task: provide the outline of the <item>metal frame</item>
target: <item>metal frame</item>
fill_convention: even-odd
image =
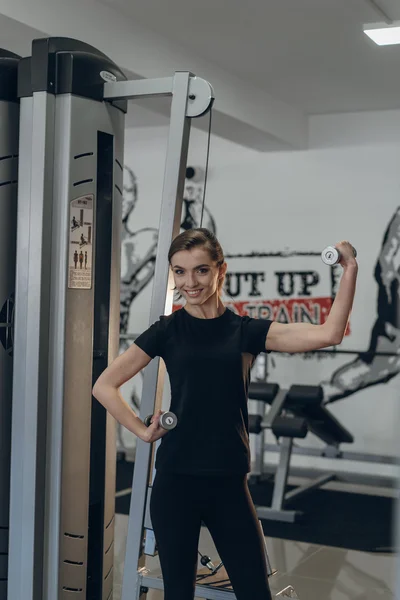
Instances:
[[[67,231],[64,225],[69,202],[55,203],[53,226],[52,230],[53,240],[59,240],[54,246],[52,254],[53,263],[56,267],[53,271],[54,304],[57,309],[51,314],[50,326],[51,338],[58,340],[52,349],[50,363],[51,376],[49,383],[53,401],[50,410],[48,432],[48,444],[51,449],[47,458],[47,470],[50,477],[52,489],[47,491],[46,504],[46,513],[48,517],[45,534],[46,544],[46,551],[44,569],[45,579],[43,597],[58,597],[58,574],[60,558],[59,545],[59,539],[61,527],[59,516],[61,512],[62,456],[63,409],[64,365],[65,358],[64,343],[64,319],[57,319],[57,315],[66,314],[66,281],[64,270],[58,267],[65,259],[63,250],[66,246]],[[63,126],[68,133],[70,126],[71,115],[66,111],[62,113],[64,122],[60,122],[61,114],[56,112],[54,127],[54,141],[58,136]],[[57,163],[69,164],[69,134],[63,136],[63,150],[54,160],[54,168],[57,172]],[[55,184],[58,194],[69,196],[69,174],[66,168]],[[55,99],[56,106],[58,102],[70,104],[71,100],[70,96]]]
[[[291,467],[290,462],[293,454],[317,457],[394,465],[398,465],[398,460],[394,457],[352,452],[342,452],[336,445],[326,445],[323,449],[295,446],[293,438],[281,437],[281,444],[271,444],[265,443],[265,431],[272,428],[273,422],[280,413],[284,405],[287,389],[280,389],[270,408],[269,412],[265,415],[266,405],[263,401],[257,401],[257,413],[263,416],[260,433],[256,434],[255,449],[255,458],[249,479],[262,480],[264,475],[275,475],[273,494],[271,506],[256,506],[257,515],[263,519],[294,523],[300,514],[299,511],[285,509],[285,503],[290,501],[324,485],[333,480],[364,485],[396,487],[398,482],[384,475],[351,474],[339,472],[322,473],[319,468],[310,469],[299,467]],[[284,493],[290,476],[306,477],[309,481],[296,487],[292,491]],[[278,465],[265,466],[265,452],[274,452],[279,454]]]
[[[215,588],[207,585],[196,585],[195,590],[195,597],[210,600],[236,600],[236,596],[232,590]],[[148,588],[160,590],[164,590],[164,584],[162,579],[160,578],[153,577],[140,573],[141,580],[141,584],[144,588]]]
[[[297,497],[302,496],[336,478],[335,473],[328,473],[314,479],[310,482],[296,488],[289,492],[285,492],[289,475],[290,462],[293,446],[293,438],[282,438],[279,461],[278,465],[275,471],[275,478],[272,502],[270,507],[256,506],[257,515],[261,518],[271,520],[276,520],[286,522],[295,522],[300,513],[295,510],[289,510],[285,509],[285,503]]]
[[[334,472],[330,471],[330,473],[334,475],[330,480],[345,485],[347,484],[374,487],[381,487],[396,490],[398,486],[396,484],[396,479],[392,477],[383,475],[374,475],[340,472]],[[288,480],[290,484],[290,478],[301,478],[309,480],[317,479],[323,477],[321,469],[306,467],[297,467],[292,466],[289,470]],[[267,477],[274,474],[276,471],[276,467],[272,465],[266,467],[263,474]],[[362,493],[361,488],[359,493]]]
[[[45,92],[34,92],[32,96],[21,100],[20,123],[20,153],[19,170],[22,174],[18,197],[17,267],[15,314],[15,364],[13,384],[9,590],[10,598],[40,599],[61,597],[64,592],[85,593],[87,564],[86,557],[88,539],[89,469],[90,435],[82,435],[82,427],[90,430],[90,402],[79,402],[81,392],[91,401],[92,375],[92,336],[87,331],[80,338],[87,347],[77,365],[83,377],[71,395],[65,384],[78,381],[68,375],[68,354],[75,344],[69,344],[68,310],[69,300],[81,309],[88,304],[72,301],[67,288],[66,263],[68,248],[68,210],[74,184],[70,177],[74,170],[90,168],[94,177],[83,184],[97,186],[97,165],[88,162],[85,166],[72,166],[71,150],[81,143],[82,128],[72,134],[71,122],[84,113],[88,102],[96,103],[96,109],[89,107],[91,119],[85,121],[93,144],[98,136],[97,126],[112,139],[113,157],[122,162],[124,113],[109,104],[67,94],[55,95]],[[114,270],[110,274],[109,309],[113,314],[106,333],[109,362],[118,354],[120,280],[119,267],[121,219],[117,201],[112,193],[113,218],[109,239]],[[106,549],[113,539],[115,490],[115,421],[105,414],[105,441],[104,522],[98,536]],[[85,418],[76,419],[77,426],[68,427],[68,418],[73,422],[71,399],[86,411]],[[122,170],[113,159],[114,181],[122,187]],[[91,308],[94,292],[94,284],[89,295],[85,292],[90,308],[85,314],[92,328]],[[78,428],[83,445],[74,444],[70,441]],[[112,560],[112,551],[102,558],[104,570]],[[68,561],[67,551],[74,555],[80,552],[79,561]],[[77,533],[76,526],[80,535],[66,537],[65,532]],[[112,574],[104,585],[112,586]],[[75,586],[77,578],[85,582]],[[63,528],[72,521],[72,528]],[[77,462],[74,452],[80,454]]]
[[[159,316],[172,310],[172,293],[168,289],[169,272],[167,254],[170,243],[179,231],[179,221],[181,212],[183,188],[190,129],[190,121],[186,115],[186,111],[190,74],[176,74],[173,84],[170,125],[161,209],[159,235],[155,267],[153,290],[150,311],[150,322],[157,320]],[[139,565],[142,550],[143,536],[143,524],[146,507],[146,497],[151,459],[151,445],[138,440],[132,490],[125,563]],[[164,368],[157,357],[147,368],[144,377],[140,414],[142,419],[154,412],[155,405],[159,404],[164,372]],[[141,576],[137,570],[124,568],[122,600],[131,600],[131,597],[140,597]]]
[[[190,119],[202,115],[210,109],[213,101],[213,93],[210,85],[203,80],[196,78],[190,73],[176,73],[174,79],[110,83],[105,84],[105,99],[142,98],[156,95],[161,96],[172,95],[170,124],[161,208],[159,235],[149,321],[154,322],[162,314],[169,314],[172,309],[173,294],[168,282],[170,277],[167,255],[171,241],[179,232],[190,129]],[[137,569],[125,568],[123,577],[122,600],[137,600],[147,593],[148,589],[165,589],[162,578],[152,577],[150,572],[141,565],[145,555],[155,555],[156,547],[149,509],[151,486],[155,472],[154,463],[150,445],[138,439],[132,488],[125,559],[125,565],[138,565]],[[165,367],[157,358],[150,363],[145,372],[140,410],[140,418],[145,418],[161,405]],[[196,585],[195,596],[209,600],[236,599],[233,591],[205,585]],[[297,597],[292,588],[288,588],[280,593],[280,597]],[[266,551],[268,568],[272,575],[271,565]],[[136,336],[125,335],[123,339],[131,339]]]
[[[19,130],[19,118],[20,108],[18,103],[13,101],[0,100],[0,121],[1,125],[0,148],[0,254],[2,261],[0,268],[0,418],[0,555],[0,600],[6,600],[7,595],[8,563],[10,468],[11,442],[12,396],[13,361],[12,348],[12,322],[13,300],[15,285],[15,258],[17,215],[18,146]]]
[[[328,475],[321,475],[321,468],[310,468],[298,466],[290,466],[290,460],[292,455],[304,456],[349,461],[381,464],[385,465],[398,466],[398,458],[385,455],[379,455],[364,453],[342,451],[338,448],[334,446],[326,446],[322,448],[317,448],[298,446],[293,443],[291,449],[291,454],[289,458],[287,478],[292,477],[304,477],[308,479],[324,478]],[[265,453],[273,453],[281,455],[282,449],[282,444],[261,443],[264,439],[264,428],[261,433],[256,436],[255,454],[254,465],[252,469],[251,476],[256,478],[265,475],[275,474],[284,459],[279,459],[278,466],[265,464]],[[397,478],[386,475],[375,474],[375,475],[364,474],[342,471],[339,470],[334,473],[334,477],[330,477],[329,481],[334,479],[339,482],[371,486],[393,488],[397,488],[398,484]],[[321,486],[329,480],[319,484]]]
[[[50,317],[50,289],[51,235],[46,236],[45,232],[51,231],[53,176],[53,166],[49,157],[53,156],[55,98],[39,91],[34,97],[21,100],[20,155],[19,164],[20,180],[18,194],[17,253],[24,255],[28,252],[29,260],[25,263],[17,260],[15,318],[14,356],[18,358],[18,369],[14,368],[10,501],[9,598],[42,598],[43,551],[44,539],[38,532],[43,532],[45,520],[45,500],[44,487],[46,463],[45,447],[47,412],[47,379],[43,376],[41,367],[49,355],[48,332]],[[38,192],[31,196],[31,188]]]
[[[177,72],[173,78],[168,78],[135,80],[106,83],[104,86],[104,100],[141,99],[149,97],[165,97],[172,96],[172,101],[170,127],[173,123],[180,113],[176,113],[173,117],[174,110],[178,105],[177,101],[180,96],[180,87],[185,79],[187,81],[186,96],[181,95],[181,101],[185,103],[184,112],[185,119],[197,118],[208,112],[212,106],[214,99],[214,93],[210,84],[202,78],[198,78],[189,72]],[[177,136],[174,132],[173,137]]]
[[[211,86],[205,82],[201,85],[206,94],[198,96],[189,90],[194,76],[189,72],[175,74],[174,78],[145,81],[106,83],[104,87],[104,99],[139,98],[151,96],[172,96],[170,124],[161,208],[159,233],[154,280],[149,321],[154,322],[162,314],[171,313],[173,297],[172,291],[168,289],[169,271],[167,256],[170,243],[179,231],[191,119],[202,114],[210,108],[213,98]],[[148,488],[152,457],[151,446],[138,439],[132,490],[125,563],[139,565],[142,556],[145,519],[147,528],[150,530],[148,511]],[[165,368],[157,357],[147,368],[144,377],[140,414],[141,418],[152,413],[161,402],[163,383]],[[122,592],[122,600],[129,600],[133,597],[140,598],[144,587],[148,588],[162,585],[162,580],[147,577],[145,583],[143,572],[137,569],[124,569]],[[155,548],[154,536],[148,535],[152,538],[147,541],[146,551],[153,552]]]
[[[232,590],[226,589],[213,588],[211,585],[197,585],[195,588],[195,597],[210,600],[236,600],[236,596]],[[153,589],[162,590],[164,589],[163,580],[159,578],[148,576],[146,569],[143,569],[141,574],[143,587],[147,587]],[[291,598],[295,600],[299,598],[298,597],[292,586],[288,586],[277,594],[275,598]]]
[[[170,96],[174,94],[174,78],[160,78],[158,79],[143,79],[115,82],[109,82],[104,84],[104,100],[114,101],[116,100],[142,98],[160,96]]]
[[[232,590],[226,589],[213,588],[211,585],[197,585],[195,588],[195,597],[210,600],[236,600],[236,596]],[[147,574],[142,574],[142,583],[144,587],[147,587],[152,589],[163,590],[164,588],[162,579],[148,576]],[[275,598],[291,598],[295,600],[299,598],[298,597],[292,586],[288,586],[277,594]],[[144,568],[143,573],[147,573]]]
[[[326,446],[323,448],[301,447],[293,445],[293,454],[300,455],[334,459],[383,464],[396,466],[399,462],[397,458],[387,455],[379,455],[366,453],[342,451],[336,447],[330,446]],[[268,452],[279,452],[281,447],[276,444],[266,444],[263,449]]]

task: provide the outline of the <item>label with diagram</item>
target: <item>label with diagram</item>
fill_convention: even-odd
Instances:
[[[68,264],[68,287],[71,289],[91,289],[92,285],[92,267],[93,213],[94,195],[90,194],[70,201],[69,220],[69,241]]]

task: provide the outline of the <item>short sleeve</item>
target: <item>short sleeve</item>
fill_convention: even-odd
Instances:
[[[244,330],[244,351],[252,354],[255,356],[262,352],[267,352],[266,347],[266,338],[272,321],[265,319],[258,319],[248,318],[243,322]]]
[[[162,357],[163,353],[164,341],[164,324],[162,318],[152,325],[135,339],[134,343],[152,358],[158,356]]]

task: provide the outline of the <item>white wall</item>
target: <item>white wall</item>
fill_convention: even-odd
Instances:
[[[342,344],[342,348],[364,350],[368,348],[371,330],[376,317],[377,287],[372,273],[380,252],[383,234],[400,201],[400,110],[383,113],[364,113],[312,117],[310,124],[310,147],[308,151],[261,154],[236,145],[216,137],[212,137],[206,203],[217,223],[217,234],[227,254],[258,252],[304,251],[319,252],[326,245],[348,238],[357,247],[360,267],[357,293],[351,320],[351,333]],[[400,380],[398,375],[388,383],[373,386],[329,406],[330,411],[356,436],[351,450],[397,455],[396,434]],[[126,137],[125,164],[133,169],[138,179],[138,202],[130,220],[130,228],[135,231],[143,227],[157,228],[168,128],[128,130]],[[321,360],[275,355],[269,360],[270,380],[286,385],[297,383],[317,384],[327,379],[342,364],[347,364],[354,356],[329,357]],[[315,295],[329,295],[329,268],[325,267],[317,256],[300,258],[239,258],[227,262],[230,271],[265,271],[268,279],[261,287],[263,298],[271,299],[276,290],[274,270],[316,270],[322,279]],[[147,326],[151,285],[133,301],[129,330],[138,333]],[[193,129],[188,164],[203,166],[205,162],[207,137],[203,132]]]

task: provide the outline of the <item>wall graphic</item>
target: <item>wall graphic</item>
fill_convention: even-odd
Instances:
[[[367,350],[358,354],[355,359],[334,372],[329,382],[324,385],[325,403],[333,402],[346,397],[362,389],[373,385],[386,383],[400,372],[400,315],[399,311],[400,277],[400,206],[392,217],[384,234],[380,253],[374,271],[374,278],[378,286],[377,313],[375,322],[371,324],[371,333],[369,346]]]
[[[241,254],[227,253],[228,271],[226,280],[224,301],[229,308],[239,314],[259,318],[270,318],[284,323],[297,322],[323,323],[327,317],[341,276],[341,267],[330,268],[322,263],[319,251],[298,252],[284,248],[281,252],[250,252]],[[383,237],[381,249],[374,272],[374,278],[378,288],[377,315],[375,323],[367,324],[371,331],[369,348],[364,351],[350,354],[348,362],[342,355],[339,364],[340,347],[337,355],[318,352],[300,355],[302,360],[307,362],[307,368],[317,376],[310,383],[323,385],[325,403],[335,402],[369,386],[386,383],[400,371],[399,284],[400,260],[400,207],[392,218]],[[155,228],[147,228],[132,232],[128,226],[128,220],[139,200],[138,187],[134,172],[126,166],[127,182],[124,189],[121,297],[121,334],[128,333],[129,314],[134,308],[134,300],[153,278],[158,232]],[[193,177],[193,171],[188,170],[185,188],[181,230],[198,227],[200,223],[203,194],[203,181]],[[262,358],[270,363],[262,372],[271,373],[277,360],[290,361],[291,366],[300,356],[280,355],[276,358],[273,354]],[[203,225],[218,234],[216,222],[207,206],[204,212]],[[134,385],[130,394],[133,407],[138,410],[140,402],[140,393]],[[291,367],[290,383],[302,383],[296,376],[296,370]],[[347,340],[351,340],[351,320],[346,332]],[[122,352],[132,341],[121,341]],[[180,304],[177,300],[173,310],[180,308]],[[312,364],[319,366],[312,370]]]

